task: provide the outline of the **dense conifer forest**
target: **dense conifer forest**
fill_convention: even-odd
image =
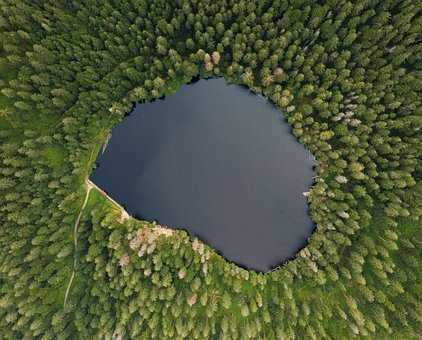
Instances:
[[[422,238],[420,217],[422,213],[422,110],[422,3],[414,0],[173,0],[33,0],[0,0],[0,339],[419,339],[422,333]],[[133,102],[147,102],[172,93],[198,75],[203,78],[224,77],[228,82],[245,85],[254,93],[261,94],[280,108],[298,140],[310,150],[317,160],[316,178],[308,197],[311,217],[317,226],[306,247],[292,260],[267,273],[251,272],[225,260],[208,246],[182,232],[125,216],[86,181],[99,151],[111,128],[132,108]]]

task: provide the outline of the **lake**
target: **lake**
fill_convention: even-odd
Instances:
[[[309,215],[307,201],[303,194],[312,185],[314,158],[292,134],[289,126],[278,109],[265,99],[237,85],[228,85],[223,78],[199,81],[183,86],[177,93],[153,102],[136,105],[131,113],[112,129],[112,136],[104,153],[98,156],[96,169],[90,179],[118,202],[133,216],[173,228],[181,228],[205,242],[227,259],[243,267],[260,271],[267,271],[291,258],[305,245],[314,227]]]

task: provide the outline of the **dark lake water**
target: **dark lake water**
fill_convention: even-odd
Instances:
[[[133,112],[112,130],[112,136],[104,153],[98,156],[98,167],[91,176],[91,180],[104,190],[134,216],[174,228],[182,228],[211,246],[227,259],[247,268],[265,272],[295,255],[297,251],[305,245],[313,229],[306,200],[302,193],[308,191],[312,181],[314,160],[310,153],[293,136],[280,111],[266,100],[237,85],[227,85],[223,78],[199,81],[183,87],[175,94],[154,102],[136,105]]]

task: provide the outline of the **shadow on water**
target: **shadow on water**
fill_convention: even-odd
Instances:
[[[272,103],[240,86],[227,84],[224,79],[200,80],[196,78],[175,93],[162,100],[136,105],[130,115],[114,127],[108,147],[97,159],[99,165],[91,175],[91,180],[107,192],[134,216],[174,228],[182,229],[207,243],[227,259],[245,268],[261,271],[267,271],[293,257],[306,243],[313,230],[313,224],[309,216],[306,198],[303,193],[308,191],[312,183],[314,158],[294,137],[282,114]]]

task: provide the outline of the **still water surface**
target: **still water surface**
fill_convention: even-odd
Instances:
[[[147,104],[137,104],[131,114],[113,128],[111,138],[105,151],[97,160],[98,167],[90,178],[134,216],[174,228],[182,228],[210,245],[227,259],[247,268],[266,271],[294,256],[297,251],[304,246],[313,229],[306,200],[302,193],[309,190],[312,181],[314,160],[311,155],[293,136],[280,111],[264,99],[239,86],[226,84],[223,79],[210,79],[183,86],[176,94]]]

